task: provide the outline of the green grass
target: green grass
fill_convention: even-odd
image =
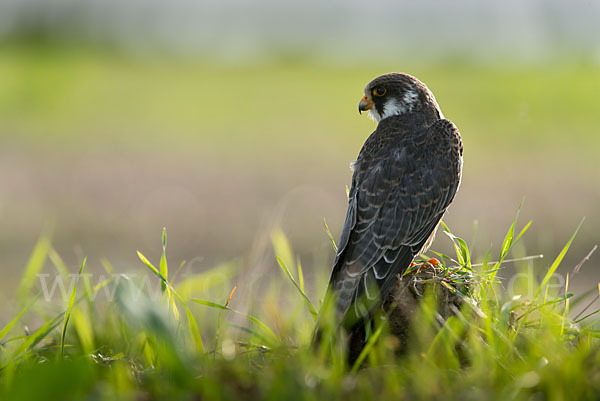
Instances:
[[[4,122],[0,137],[7,136],[29,144],[54,144],[66,148],[99,143],[164,148],[166,131],[174,137],[168,147],[180,152],[192,145],[201,145],[206,150],[239,154],[258,144],[269,150],[307,150],[319,143],[318,152],[355,151],[373,126],[371,122],[354,114],[364,85],[378,73],[399,70],[411,73],[426,82],[436,95],[446,115],[460,127],[472,157],[487,149],[519,142],[526,149],[534,145],[564,150],[578,143],[577,155],[587,154],[587,147],[599,144],[595,129],[600,122],[596,108],[596,88],[600,86],[600,72],[596,66],[576,61],[509,68],[459,63],[455,60],[426,64],[404,60],[392,63],[358,66],[330,65],[301,60],[294,62],[271,60],[258,65],[216,64],[206,60],[184,60],[173,58],[136,58],[91,49],[50,47],[45,49],[8,46],[0,55],[0,105]]]
[[[444,285],[455,291],[467,276],[471,286],[460,311],[445,321],[437,319],[434,295],[425,295],[413,321],[406,351],[396,356],[398,341],[387,334],[384,323],[373,333],[357,364],[349,367],[341,344],[336,341],[314,350],[309,344],[319,302],[310,299],[307,291],[312,285],[322,295],[327,275],[308,279],[282,231],[272,233],[272,242],[282,269],[279,279],[270,277],[263,289],[250,294],[251,304],[237,304],[245,310],[236,310],[236,287],[244,289],[235,264],[224,265],[193,276],[177,278],[177,269],[167,267],[165,231],[162,238],[163,252],[157,267],[138,251],[139,258],[152,279],[154,291],[149,291],[141,278],[113,275],[111,281],[90,279],[87,275],[77,276],[62,302],[46,302],[30,278],[50,256],[54,274],[67,279],[64,266],[45,238],[36,247],[20,286],[21,309],[0,331],[0,400],[66,399],[107,400],[197,399],[222,400],[258,399],[285,400],[455,399],[524,400],[595,399],[600,391],[600,334],[594,310],[582,317],[570,317],[569,308],[587,302],[594,294],[569,294],[568,284],[557,291],[548,283],[574,238],[570,239],[552,264],[540,277],[525,277],[536,282],[533,293],[520,296],[504,291],[499,278],[511,249],[530,225],[520,228],[515,218],[500,249],[488,254],[481,266],[471,262],[481,258],[470,253],[467,242],[445,230],[456,249],[456,256],[440,255]],[[100,297],[114,287],[114,299]],[[113,269],[106,261],[107,273]],[[78,271],[84,271],[85,260]]]

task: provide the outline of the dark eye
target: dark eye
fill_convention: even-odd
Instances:
[[[380,97],[384,95],[385,95],[386,91],[387,90],[383,87],[379,86],[379,87],[374,88],[372,92],[374,96],[376,96]]]

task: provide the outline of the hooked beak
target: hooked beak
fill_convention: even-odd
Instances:
[[[362,114],[362,111],[366,111],[371,109],[373,106],[373,102],[371,98],[366,95],[360,100],[358,108],[360,114]]]

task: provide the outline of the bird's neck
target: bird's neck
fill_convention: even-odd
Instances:
[[[420,108],[420,109],[407,112],[387,115],[383,115],[381,119],[378,120],[378,124],[388,121],[396,121],[414,125],[431,125],[436,121],[444,118],[444,117],[439,107],[428,107],[425,109]]]

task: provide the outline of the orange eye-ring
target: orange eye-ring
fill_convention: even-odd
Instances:
[[[380,87],[377,87],[372,90],[372,94],[375,96],[380,97],[386,94],[386,90],[384,87],[378,86]]]

